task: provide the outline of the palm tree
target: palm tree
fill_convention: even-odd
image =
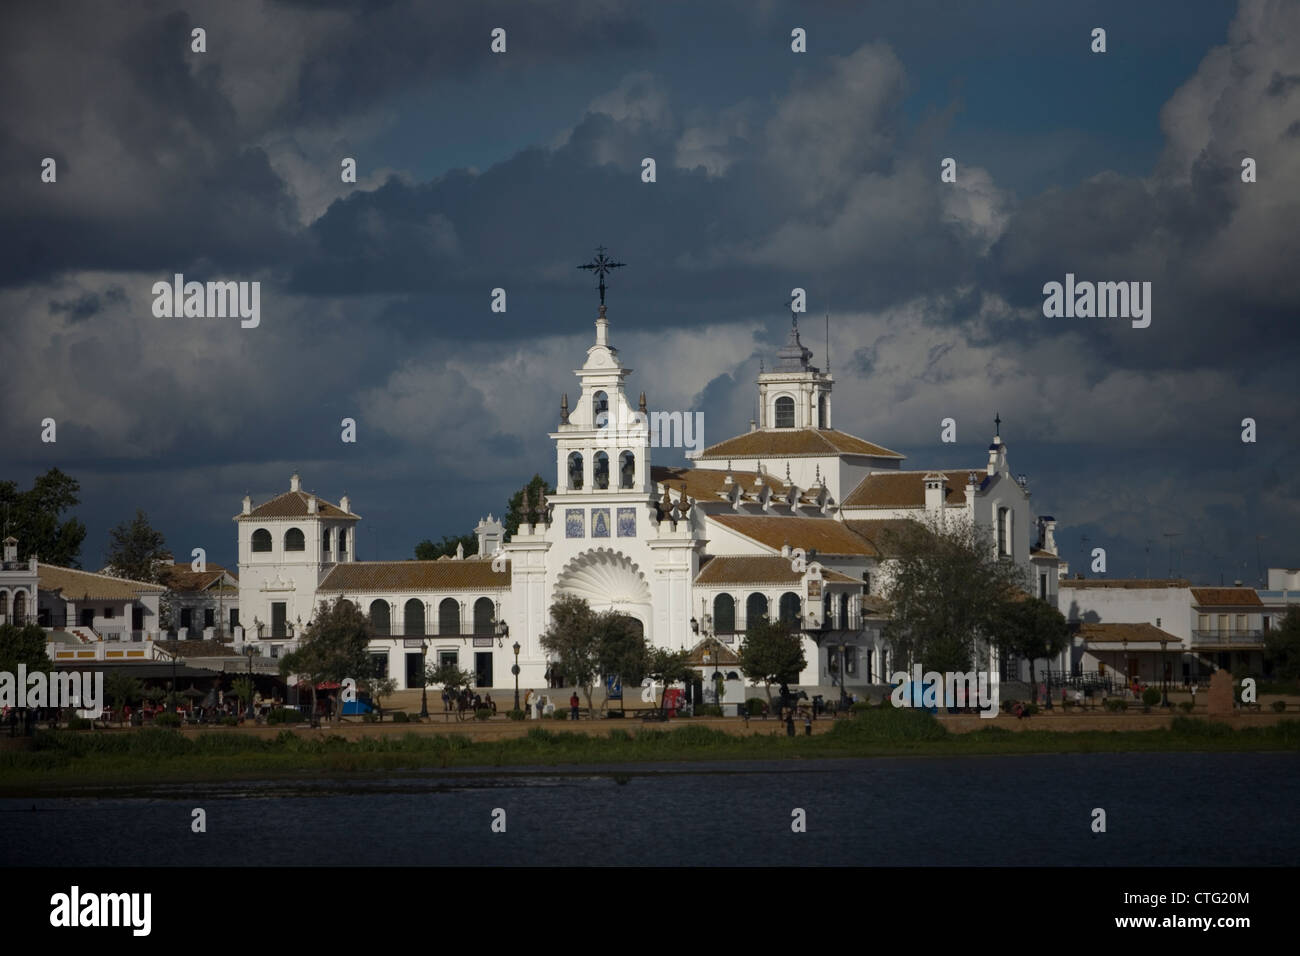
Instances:
[[[145,694],[145,689],[141,681],[137,678],[121,672],[113,672],[108,675],[105,685],[105,692],[118,714],[119,723],[123,723],[125,706],[132,701],[141,699]]]

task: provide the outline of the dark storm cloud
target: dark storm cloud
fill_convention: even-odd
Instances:
[[[106,290],[102,297],[96,293],[86,293],[72,300],[62,301],[50,301],[49,308],[50,315],[67,314],[71,321],[79,321],[92,317],[103,309],[105,304],[114,304],[126,301],[125,291],[120,287],[113,286]]]

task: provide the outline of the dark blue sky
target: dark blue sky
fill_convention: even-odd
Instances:
[[[1014,469],[1029,474],[1036,510],[1058,516],[1063,554],[1080,570],[1085,547],[1106,546],[1111,576],[1169,571],[1168,534],[1176,534],[1171,570],[1206,581],[1254,579],[1257,563],[1294,566],[1300,521],[1300,429],[1294,383],[1300,108],[1300,5],[1284,3],[743,3],[497,2],[431,5],[393,1],[354,11],[342,3],[163,3],[109,12],[94,3],[11,3],[0,16],[0,76],[8,94],[0,123],[2,312],[0,476],[22,483],[55,464],[83,482],[84,566],[98,567],[110,527],[144,507],[178,555],[203,545],[213,561],[234,562],[234,515],[245,490],[259,500],[287,488],[290,471],[331,501],[347,491],[361,515],[361,558],[407,558],[418,539],[467,531],[537,470],[553,478],[548,432],[592,334],[595,300],[589,276],[574,269],[602,242],[629,265],[610,282],[613,339],[655,408],[703,410],[708,443],[746,429],[759,363],[783,344],[789,289],[808,289],[805,341],[825,363],[822,314],[831,312],[836,426],[908,454],[907,467],[979,467],[999,410]],[[154,319],[150,286],[178,271],[190,279],[260,280],[263,324],[255,330],[222,319]],[[1153,324],[1043,318],[1041,286],[1069,272],[1094,280],[1153,282]],[[939,419],[957,418],[959,445],[939,444]],[[510,296],[506,315],[489,312],[489,291],[500,285]],[[339,182],[342,157],[358,159],[359,183]],[[339,442],[341,418],[358,419],[358,444]],[[42,157],[59,160],[58,183],[39,182]],[[957,158],[958,183],[939,182],[939,160]],[[57,445],[40,443],[39,421],[59,421]],[[1239,441],[1244,416],[1260,422],[1256,445]],[[494,26],[507,29],[508,53],[488,52]],[[1257,159],[1258,183],[1240,182],[1242,157]],[[808,30],[808,53],[789,51],[794,26]],[[642,157],[656,158],[658,182],[640,182]],[[192,27],[207,30],[207,53],[189,51]],[[1107,29],[1107,53],[1090,52],[1092,28]]]

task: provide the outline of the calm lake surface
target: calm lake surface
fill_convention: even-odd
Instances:
[[[1212,754],[1121,754],[869,759],[442,771],[311,781],[156,786],[104,791],[95,797],[0,799],[0,863],[7,865],[486,865],[1017,865],[1294,865],[1300,850],[1300,753]],[[206,810],[207,833],[191,832],[191,810]],[[1092,833],[1092,812],[1105,809],[1107,833]],[[806,811],[807,832],[791,832],[794,808]],[[491,829],[495,809],[505,810],[506,833]]]

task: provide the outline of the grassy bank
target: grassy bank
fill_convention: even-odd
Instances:
[[[0,752],[0,794],[44,792],[98,785],[294,777],[390,770],[430,770],[448,767],[541,766],[567,764],[830,758],[886,756],[942,756],[1058,753],[1300,750],[1300,720],[1285,720],[1272,726],[1239,728],[1192,718],[1176,718],[1170,728],[1144,731],[1008,731],[995,727],[954,735],[923,710],[872,710],[835,723],[828,733],[792,738],[768,729],[744,736],[693,725],[674,730],[614,728],[603,736],[552,732],[536,727],[522,737],[481,742],[459,734],[365,737],[350,741],[339,736],[283,731],[273,738],[215,733],[187,736],[171,729],[153,729],[115,735],[62,731],[39,733],[31,750]]]

